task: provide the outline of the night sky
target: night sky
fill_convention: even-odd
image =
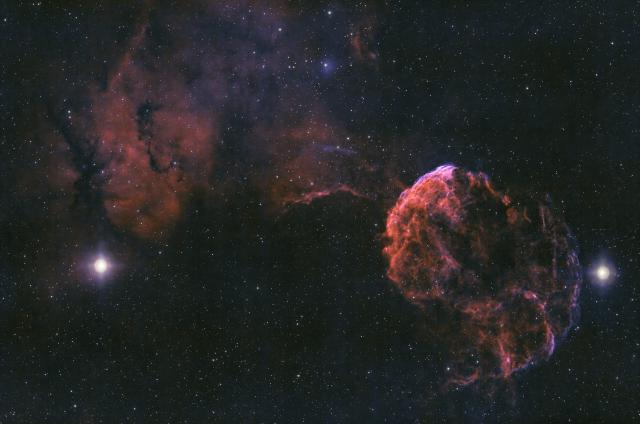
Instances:
[[[274,1],[105,2],[8,0],[0,8],[0,423],[410,422],[557,422],[622,423],[640,420],[640,6],[636,2]]]

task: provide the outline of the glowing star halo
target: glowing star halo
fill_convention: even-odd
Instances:
[[[594,285],[599,287],[604,288],[611,286],[618,275],[615,267],[608,261],[604,260],[600,260],[599,263],[594,264],[591,268],[589,272],[591,281]]]
[[[103,275],[108,271],[109,267],[109,262],[103,257],[99,257],[94,261],[93,266],[94,270],[100,275]]]
[[[598,279],[602,281],[606,281],[610,277],[611,273],[610,269],[606,266],[605,265],[601,265],[597,268],[596,273],[596,275]]]

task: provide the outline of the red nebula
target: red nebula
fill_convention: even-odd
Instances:
[[[191,100],[187,86],[179,81],[172,69],[151,72],[136,55],[146,43],[144,25],[139,33],[131,39],[129,51],[125,53],[110,78],[106,89],[94,88],[91,93],[92,111],[86,118],[85,130],[95,139],[98,158],[106,165],[101,176],[101,187],[106,215],[115,226],[144,238],[162,238],[172,223],[180,217],[185,200],[195,188],[206,183],[211,172],[216,142],[219,136],[216,119]]]
[[[357,25],[354,28],[350,35],[350,44],[354,56],[358,61],[372,64],[376,62],[378,58],[378,53],[374,47],[376,44],[375,36],[376,22],[374,17],[369,16]]]
[[[536,202],[526,199],[516,201],[496,189],[485,174],[471,172],[446,164],[421,177],[411,188],[404,191],[388,215],[386,230],[387,246],[383,250],[389,261],[388,276],[407,299],[420,307],[424,314],[430,335],[447,353],[448,384],[462,386],[481,381],[504,379],[553,353],[557,340],[564,336],[577,317],[577,299],[581,283],[581,275],[575,247],[568,228],[547,202]]]

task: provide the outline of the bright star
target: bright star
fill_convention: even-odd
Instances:
[[[108,269],[109,268],[109,264],[107,260],[102,257],[100,257],[95,260],[93,265],[94,269],[97,273],[101,275],[105,273]]]
[[[597,268],[596,273],[596,275],[599,280],[604,281],[605,281],[610,277],[611,273],[610,269],[605,265],[601,265]]]
[[[336,63],[331,59],[326,59],[322,61],[321,62],[321,71],[325,76],[329,76],[333,74],[336,69]]]
[[[605,259],[601,259],[596,263],[591,266],[588,274],[593,285],[604,288],[610,287],[618,276],[618,274],[614,265],[612,265],[611,261]]]

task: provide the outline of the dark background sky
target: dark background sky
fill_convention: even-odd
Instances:
[[[633,2],[312,2],[155,3],[10,1],[0,5],[0,151],[0,417],[2,422],[301,422],[506,422],[627,422],[640,419],[639,239],[640,225],[640,6]],[[498,186],[550,193],[576,237],[585,274],[579,322],[549,361],[515,376],[509,384],[442,393],[440,366],[447,350],[419,338],[420,316],[386,280],[381,235],[388,210],[402,190],[423,174],[446,161],[487,173]],[[605,289],[590,284],[589,269],[603,260],[617,269],[618,277]],[[118,268],[102,282],[84,270],[99,251],[107,254]],[[118,156],[118,143],[134,143],[137,149]]]

